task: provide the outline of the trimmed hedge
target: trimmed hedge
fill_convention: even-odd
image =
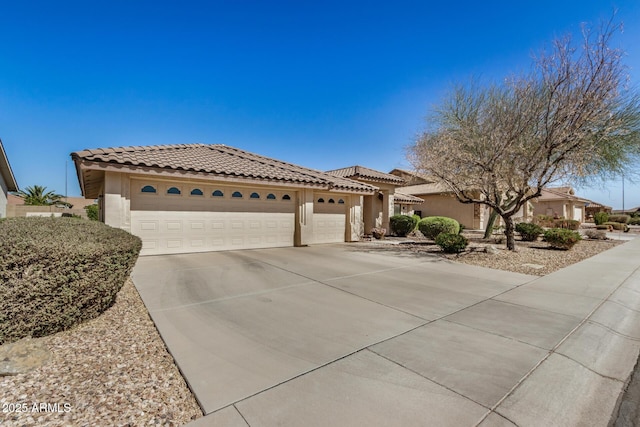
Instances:
[[[607,226],[611,226],[614,230],[622,231],[626,231],[625,232],[629,231],[629,228],[627,224],[618,222],[614,222],[608,221],[601,225]]]
[[[594,221],[595,225],[599,225],[603,224],[608,221],[609,217],[609,214],[605,212],[596,212],[593,216]]]
[[[417,220],[413,216],[401,215],[395,215],[390,218],[390,227],[393,233],[399,236],[404,237],[409,233],[414,230],[417,224]]]
[[[536,224],[523,222],[515,225],[515,231],[519,233],[523,241],[527,241],[531,242],[536,241],[539,236],[544,232],[543,228]]]
[[[633,217],[628,221],[628,225],[640,225],[640,217]]]
[[[608,222],[615,222],[619,223],[626,224],[628,223],[631,217],[630,216],[625,214],[626,215],[609,215],[607,223]]]
[[[463,236],[459,234],[447,233],[440,233],[435,239],[435,243],[446,253],[458,253],[462,251],[466,248],[468,244],[468,240]]]
[[[97,317],[114,303],[116,295],[129,275],[141,248],[140,239],[122,230],[112,228],[95,221],[82,221],[70,218],[9,218],[0,222],[0,344],[16,341],[26,336],[37,337],[49,335],[69,328],[80,322]]]
[[[423,218],[418,224],[418,229],[422,232],[424,236],[431,239],[435,239],[438,235],[442,233],[459,234],[460,226],[458,222],[454,219],[446,217],[435,216]]]
[[[566,229],[560,228],[555,228],[544,231],[544,240],[548,242],[551,247],[558,249],[562,249],[567,250],[572,248],[576,243],[582,239],[580,234],[578,232]]]

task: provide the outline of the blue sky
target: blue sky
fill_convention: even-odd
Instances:
[[[581,23],[608,19],[615,7],[626,29],[617,42],[627,51],[632,84],[640,87],[640,3],[635,0],[605,1],[467,1],[325,2],[241,1],[22,1],[0,3],[0,134],[20,188],[36,184],[65,193],[65,168],[70,152],[86,148],[202,142],[224,144],[317,169],[326,170],[357,164],[384,171],[407,166],[405,148],[425,126],[425,117],[454,81],[468,81],[471,75],[493,80],[529,68],[531,55],[554,37],[570,32],[578,34]],[[578,194],[620,208],[621,182],[609,182],[604,189],[580,189]],[[625,184],[625,207],[640,206],[640,185]],[[68,195],[80,195],[72,163],[68,164]]]

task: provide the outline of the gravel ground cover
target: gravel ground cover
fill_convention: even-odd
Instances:
[[[50,360],[34,371],[13,376],[0,377],[1,403],[0,426],[178,426],[202,416],[202,412],[167,350],[130,278],[119,293],[115,304],[100,316],[69,330],[39,339],[51,352]],[[18,404],[20,409],[25,412],[16,412]]]
[[[550,248],[547,243],[540,240],[533,242],[523,242],[516,238],[516,252],[507,250],[503,238],[495,237],[488,239],[482,239],[482,233],[470,231],[462,234],[469,239],[470,244],[465,251],[458,254],[444,254],[432,240],[421,238],[391,238],[386,241],[373,241],[357,243],[364,249],[375,251],[408,251],[417,255],[422,254],[429,254],[439,256],[453,261],[496,269],[533,275],[543,276],[593,256],[625,242],[618,240],[596,240],[586,239],[579,242],[570,250],[558,250]]]

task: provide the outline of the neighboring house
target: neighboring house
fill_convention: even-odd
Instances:
[[[627,214],[640,213],[640,206],[636,207],[635,207],[622,210],[612,210],[611,213],[616,214]]]
[[[439,184],[435,183],[427,177],[418,173],[399,169],[394,169],[389,173],[401,178],[406,182],[405,186],[398,188],[397,192],[415,197],[424,200],[424,204],[407,205],[407,209],[422,217],[431,216],[443,216],[455,219],[466,228],[471,229],[481,229],[485,227],[489,214],[489,209],[484,205],[476,203],[465,204],[458,201],[454,194],[447,188]]]
[[[390,230],[389,220],[390,216],[400,213],[407,214],[413,214],[412,207],[423,203],[422,199],[410,195],[396,192],[396,189],[405,184],[405,180],[397,176],[356,165],[344,168],[327,171],[327,173],[335,176],[354,180],[375,186],[379,189],[371,196],[367,196],[363,198],[363,217],[365,233],[370,233],[374,227],[380,227]]]
[[[575,220],[582,222],[586,219],[585,211],[586,205],[591,202],[586,199],[575,196],[575,191],[570,187],[552,187],[543,189],[540,197],[532,200],[534,207],[533,212],[534,216],[541,215],[545,215],[560,218]]]
[[[588,203],[585,206],[585,219],[592,219],[595,213],[602,212],[612,214],[612,207],[600,204],[600,203],[585,199]]]
[[[101,219],[108,225],[124,229],[142,238],[143,244],[142,254],[160,254],[271,247],[304,246],[309,244],[357,241],[363,233],[363,198],[385,193],[383,182],[379,186],[344,178],[258,155],[224,145],[183,144],[179,145],[113,148],[85,150],[72,153],[84,198],[98,199]]]
[[[3,218],[7,216],[7,202],[9,194],[7,193],[10,191],[18,191],[18,186],[12,171],[1,140],[0,141],[0,218]]]
[[[87,217],[85,207],[91,205],[96,204],[96,200],[92,200],[79,197],[70,197],[61,199],[62,202],[66,202],[72,207],[68,207],[61,204],[48,206],[34,205],[25,205],[24,199],[17,195],[10,194],[8,198],[7,213],[8,217],[48,216],[60,216],[64,213],[72,214],[84,217]]]

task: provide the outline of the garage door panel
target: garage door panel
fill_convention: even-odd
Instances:
[[[131,211],[132,233],[141,237],[143,244],[141,255],[195,252],[236,249],[293,246],[294,213],[209,212]]]
[[[313,243],[337,243],[345,241],[345,236],[346,216],[342,214],[314,213],[313,220]]]

